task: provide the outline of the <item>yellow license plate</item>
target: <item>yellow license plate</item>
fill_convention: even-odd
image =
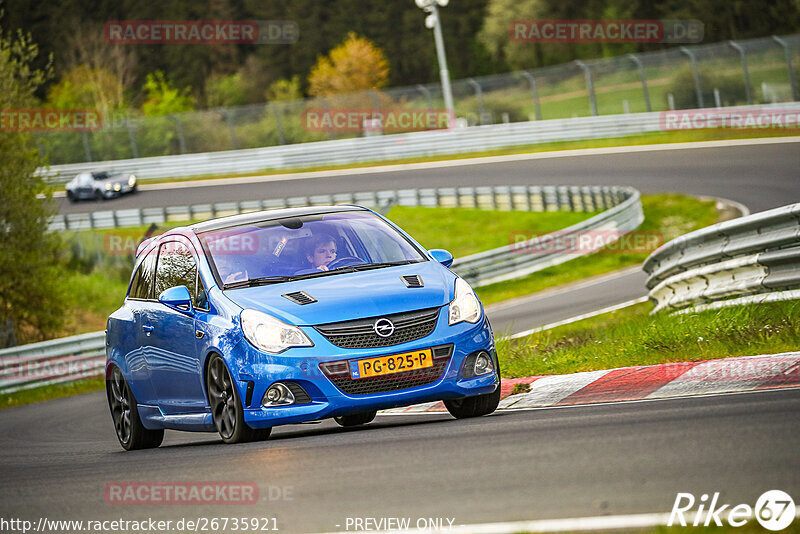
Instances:
[[[390,374],[425,368],[433,366],[432,352],[430,348],[406,353],[360,360],[350,361],[350,366],[351,376],[353,380],[359,379]]]

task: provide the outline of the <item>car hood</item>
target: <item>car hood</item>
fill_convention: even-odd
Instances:
[[[290,324],[304,326],[349,320],[442,306],[451,301],[454,290],[455,275],[434,260],[412,264],[351,273],[346,273],[277,284],[229,290],[224,291],[227,297],[242,308],[251,308],[274,316]],[[302,306],[281,295],[302,290],[318,301]],[[424,287],[407,287],[402,279],[403,275],[420,275]]]

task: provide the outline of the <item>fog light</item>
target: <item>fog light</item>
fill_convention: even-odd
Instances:
[[[477,356],[474,367],[474,375],[476,376],[486,374],[493,371],[494,369],[492,360],[490,356],[487,352],[481,351]]]
[[[280,406],[294,404],[295,402],[295,397],[288,387],[279,382],[269,387],[264,396],[262,402],[262,406]]]

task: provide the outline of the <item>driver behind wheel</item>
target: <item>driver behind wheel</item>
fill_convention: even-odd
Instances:
[[[319,234],[312,237],[308,246],[306,253],[306,257],[312,268],[323,271],[329,271],[328,265],[336,259],[337,251],[336,241],[330,234]]]

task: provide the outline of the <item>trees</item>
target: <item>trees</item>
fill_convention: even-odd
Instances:
[[[389,65],[381,49],[376,47],[372,42],[351,32],[343,43],[333,49],[328,56],[319,57],[317,63],[311,70],[309,77],[309,94],[313,96],[323,96],[367,90],[379,89],[388,83]]]
[[[44,180],[33,173],[43,163],[29,133],[9,131],[4,127],[0,132],[0,184],[0,301],[0,324],[13,323],[18,342],[34,341],[54,332],[63,322],[64,305],[59,254],[61,243],[57,234],[47,232],[47,223],[53,208],[48,196],[43,202],[36,196],[47,193]],[[30,108],[36,105],[34,94],[50,74],[49,64],[44,70],[31,67],[38,54],[38,48],[21,32],[8,37],[0,27],[0,109],[7,110]]]

